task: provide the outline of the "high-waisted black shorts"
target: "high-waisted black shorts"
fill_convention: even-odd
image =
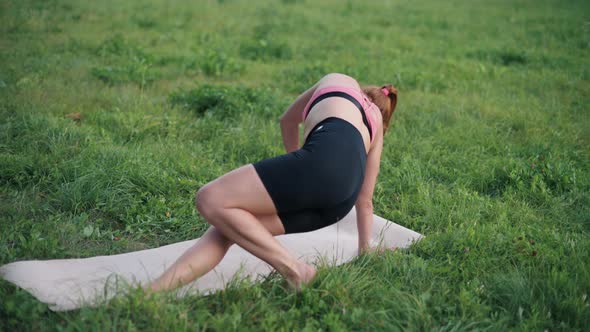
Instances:
[[[333,224],[345,216],[355,204],[364,179],[366,159],[366,152],[361,134],[352,124],[340,118],[330,117],[317,124],[309,134],[303,147],[296,151],[273,158],[267,159],[253,164],[263,183],[274,203],[287,234],[312,231]]]

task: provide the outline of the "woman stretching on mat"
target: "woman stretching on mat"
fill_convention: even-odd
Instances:
[[[212,270],[222,259],[231,245],[235,243],[272,266],[296,289],[312,280],[316,273],[315,268],[292,256],[273,236],[311,231],[336,223],[356,205],[359,254],[369,249],[373,215],[372,197],[379,169],[384,135],[397,103],[397,91],[391,84],[381,87],[369,86],[361,89],[356,80],[343,74],[329,74],[299,96],[281,117],[280,126],[287,154],[240,167],[207,184],[198,191],[196,197],[196,208],[211,226],[194,246],[185,252],[174,264],[149,286],[149,290],[156,291],[175,288],[188,283]],[[299,125],[304,122],[304,145],[299,149]]]

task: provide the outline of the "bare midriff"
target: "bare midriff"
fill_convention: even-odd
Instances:
[[[304,142],[306,139],[310,132],[315,126],[326,118],[335,117],[340,118],[352,124],[360,133],[362,137],[366,152],[368,152],[370,148],[370,137],[368,129],[363,122],[361,114],[356,106],[346,99],[337,97],[332,97],[321,101],[318,103],[310,110],[304,123]]]

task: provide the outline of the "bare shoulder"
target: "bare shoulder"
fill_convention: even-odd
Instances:
[[[355,88],[359,88],[360,87],[357,81],[353,78],[347,75],[339,73],[330,73],[321,78],[318,84],[319,87],[336,85],[341,86],[347,86]]]

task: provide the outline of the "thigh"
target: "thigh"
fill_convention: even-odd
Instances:
[[[266,215],[256,215],[257,220],[274,236],[281,235],[285,234],[285,229],[283,224],[280,218],[277,214],[270,214]]]
[[[217,204],[221,205],[224,208],[238,208],[246,210],[257,216],[262,215],[276,215],[277,211],[271,198],[256,171],[252,165],[245,165],[226,174],[207,184],[202,190],[208,191]]]
[[[285,229],[283,225],[281,220],[277,214],[270,214],[266,215],[255,215],[256,219],[274,236],[282,235],[285,234]],[[214,226],[210,226],[207,230],[202,237],[209,236],[217,237],[225,243],[228,247],[234,244],[232,240],[228,238],[220,231]]]

